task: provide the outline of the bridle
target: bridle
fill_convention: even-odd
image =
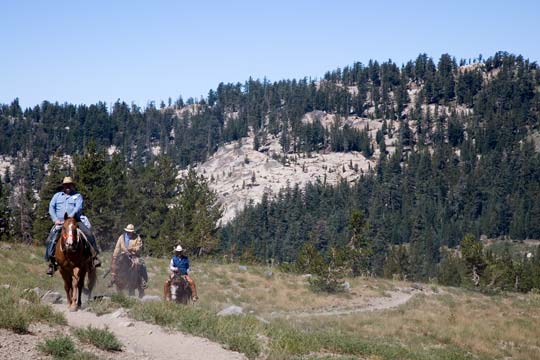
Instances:
[[[63,231],[62,230],[61,236],[62,240],[60,243],[61,248],[62,252],[70,251],[73,252],[77,250],[79,246],[79,243],[78,234],[82,232],[77,228],[77,235],[75,235],[74,234],[73,228],[74,224],[70,223],[68,226],[67,232]],[[66,229],[64,225],[63,230]],[[64,243],[66,246],[66,248],[64,248]],[[75,247],[72,246],[75,245]]]

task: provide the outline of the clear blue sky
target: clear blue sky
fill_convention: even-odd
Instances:
[[[168,1],[164,0],[148,1],[59,1],[3,0],[0,6],[0,103],[6,103],[19,96],[22,106],[32,106],[44,100],[77,103],[112,102],[119,98],[143,106],[150,100],[159,101],[182,94],[184,98],[205,95],[220,82],[242,82],[249,77],[279,80],[284,78],[319,77],[326,71],[358,61],[367,62],[370,58],[382,61],[390,58],[400,64],[424,52],[435,58],[448,51],[458,59],[492,55],[499,49],[521,54],[534,61],[540,61],[540,0],[517,1],[359,1],[278,0],[270,1]]]

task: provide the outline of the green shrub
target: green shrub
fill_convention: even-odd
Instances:
[[[81,328],[75,329],[73,333],[80,341],[84,343],[91,344],[100,349],[107,351],[122,351],[122,344],[116,337],[113,333],[106,328],[102,329],[95,328],[91,326],[86,327],[88,328]]]
[[[75,355],[76,351],[75,345],[70,337],[64,335],[60,335],[54,338],[46,340],[37,346],[38,350],[48,355],[52,356],[56,359],[64,359],[71,355]]]

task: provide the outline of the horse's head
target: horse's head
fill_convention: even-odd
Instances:
[[[69,218],[66,213],[64,220],[61,236],[62,247],[67,251],[72,251],[78,247],[78,242],[77,221],[73,218]]]

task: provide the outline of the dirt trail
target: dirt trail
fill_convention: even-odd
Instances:
[[[178,359],[214,359],[218,360],[239,359],[245,359],[245,355],[224,349],[222,346],[207,339],[194,336],[174,331],[168,331],[156,325],[133,320],[119,312],[98,316],[88,311],[69,312],[66,305],[54,305],[56,310],[61,312],[65,315],[70,327],[84,327],[89,325],[101,328],[106,326],[114,333],[124,346],[123,354],[126,358],[163,360]]]
[[[389,291],[385,293],[389,296],[374,297],[368,298],[367,302],[351,307],[330,308],[308,311],[275,312],[270,315],[273,317],[301,317],[324,316],[329,316],[344,315],[365,312],[384,310],[395,308],[400,306],[406,303],[417,294],[421,293],[426,295],[433,294],[430,292],[411,288],[409,289],[401,289],[394,291]]]

